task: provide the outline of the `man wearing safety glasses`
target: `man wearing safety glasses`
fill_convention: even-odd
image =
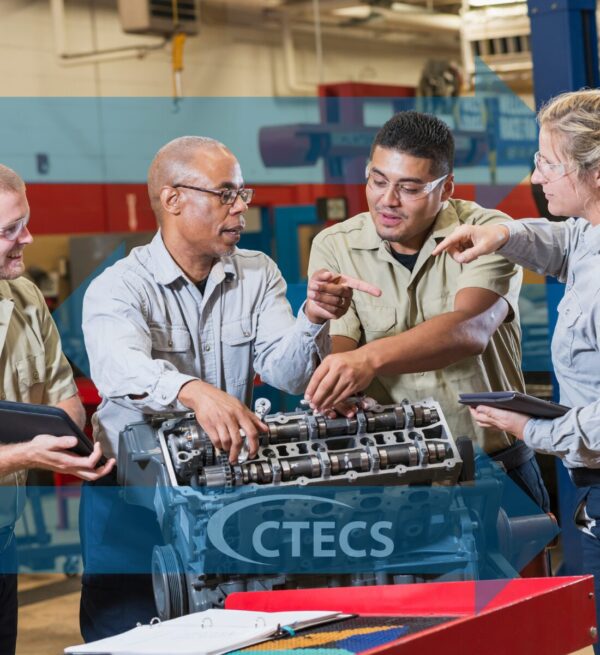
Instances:
[[[324,270],[314,272],[308,284],[308,298],[295,319],[285,296],[286,285],[275,263],[262,252],[236,249],[245,224],[243,215],[253,197],[253,190],[245,187],[238,159],[222,144],[206,137],[181,137],[165,145],[154,158],[148,173],[149,198],[161,230],[152,241],[105,271],[91,284],[84,301],[83,328],[93,379],[103,399],[94,420],[96,435],[109,455],[117,455],[119,431],[149,414],[194,411],[198,421],[216,447],[228,453],[231,462],[237,461],[245,434],[250,456],[258,450],[258,434],[268,429],[250,409],[255,372],[268,384],[291,393],[302,393],[316,367],[329,351],[328,321],[347,312],[354,289],[377,296],[380,290],[364,282]],[[91,503],[83,496],[85,570],[81,609],[81,629],[86,642],[133,628],[138,621],[147,622],[155,615],[151,576],[96,574],[106,566],[101,557],[110,549],[110,558],[123,564],[128,553],[133,554],[132,572],[149,574],[152,548],[162,540],[156,519],[149,511],[114,501],[109,508],[100,493]]]
[[[375,281],[383,291],[379,298],[356,295],[347,314],[331,324],[332,352],[318,368],[307,387],[306,396],[316,410],[352,412],[342,401],[362,391],[383,403],[398,402],[405,398],[417,400],[431,396],[440,401],[453,434],[475,437],[485,451],[503,464],[511,477],[547,512],[549,500],[531,450],[507,433],[480,428],[471,419],[468,408],[457,404],[458,393],[508,389],[523,390],[518,302],[523,271],[500,256],[485,256],[467,267],[456,264],[449,255],[431,257],[434,247],[460,224],[485,224],[505,222],[509,217],[497,211],[484,209],[475,203],[453,199],[453,177],[454,139],[447,125],[433,116],[411,111],[398,113],[376,134],[366,172],[366,193],[369,211],[322,231],[313,242],[308,272],[322,268]]]
[[[62,353],[59,335],[42,295],[35,285],[24,277],[23,250],[33,239],[28,229],[29,209],[23,180],[11,169],[0,164],[0,400],[53,405],[66,411],[81,428],[85,422],[85,414],[77,393],[70,366]],[[74,475],[87,480],[97,479],[112,470],[114,459],[96,468],[102,454],[98,443],[89,457],[80,457],[68,452],[76,443],[76,437],[58,437],[42,434],[27,442],[16,444],[0,444],[0,652],[4,654],[14,653],[17,633],[17,564],[14,525],[23,509],[27,469],[40,468]]]

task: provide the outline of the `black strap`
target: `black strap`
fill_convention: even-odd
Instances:
[[[522,441],[518,440],[515,443],[507,448],[490,455],[491,458],[496,462],[502,464],[504,468],[507,472],[516,468],[526,463],[534,457],[534,451]]]
[[[600,469],[578,468],[574,468],[569,470],[570,475],[573,482],[577,487],[584,487],[600,485]]]

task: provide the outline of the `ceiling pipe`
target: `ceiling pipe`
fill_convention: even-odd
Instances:
[[[322,35],[321,26],[320,7],[319,0],[313,0],[313,8],[315,35],[315,49],[317,69],[317,79],[320,84],[322,84],[324,80],[323,67],[323,54]]]
[[[331,38],[350,39],[357,41],[365,41],[371,44],[375,38],[380,43],[384,43],[387,45],[396,45],[430,53],[431,47],[424,44],[422,38],[418,37],[414,34],[406,33],[399,33],[391,28],[383,30],[354,26],[352,27],[341,26],[331,23],[323,23],[322,28],[323,35]],[[293,27],[293,31],[298,34],[312,34],[313,28],[310,23],[296,23]],[[437,45],[442,47],[455,49],[455,44],[438,43]]]
[[[289,90],[294,94],[302,95],[309,94],[316,94],[316,83],[299,82],[297,78],[295,54],[292,31],[289,16],[286,12],[282,12],[281,16],[282,38],[282,44],[286,77],[286,84]]]
[[[144,44],[137,46],[128,46],[83,52],[68,52],[66,43],[65,14],[64,0],[50,0],[50,4],[55,44],[55,53],[61,64],[65,66],[72,66],[111,61],[145,57],[150,51],[162,49],[167,43],[169,39],[164,39],[159,42]]]
[[[397,4],[403,7],[402,11],[392,9],[379,6],[364,5],[365,9],[370,9],[372,13],[382,17],[387,23],[406,27],[408,31],[432,31],[458,33],[460,29],[461,20],[459,15],[447,12],[443,13],[430,12],[425,9],[420,10],[410,5]],[[321,11],[341,22],[345,19],[340,15],[335,15],[337,11],[360,4],[355,0],[322,0]],[[301,4],[290,10],[296,19],[301,17],[305,20],[309,20],[309,7]]]
[[[408,32],[445,32],[458,35],[460,31],[461,21],[459,14],[443,13],[430,13],[426,11],[416,11],[409,9],[398,11],[377,5],[371,5],[351,0],[321,0],[321,11],[335,15],[336,10],[363,4],[390,22],[405,27]],[[288,12],[296,18],[301,15],[308,21],[313,6],[306,2],[293,5]]]
[[[321,13],[321,30],[323,38],[342,42],[354,43],[359,42],[367,47],[374,44],[386,48],[397,47],[410,50],[411,53],[421,53],[429,57],[431,53],[431,46],[427,44],[418,31],[409,31],[399,30],[395,24],[382,22],[375,25],[366,24],[340,25],[340,18]],[[248,12],[247,8],[230,17],[230,24],[245,30],[243,38],[254,43],[267,44],[266,34],[273,35],[267,42],[272,46],[282,43],[282,11],[268,11],[260,14],[260,21],[256,20],[256,12]],[[436,48],[443,50],[443,55],[453,58],[460,57],[459,43],[456,34],[449,32],[441,32],[436,35]],[[314,37],[314,23],[312,19],[298,20],[293,12],[290,12],[290,28],[293,33],[297,51],[296,35],[304,35]],[[310,82],[297,82],[309,88],[297,93],[309,93]],[[278,62],[283,58],[278,54]],[[322,9],[324,0],[320,0]],[[260,23],[260,33],[257,29]]]
[[[388,21],[397,25],[405,27],[411,31],[422,31],[427,32],[431,31],[446,32],[458,35],[461,27],[461,19],[459,15],[448,13],[437,13],[400,11],[377,7],[376,12],[382,16]]]
[[[358,40],[371,42],[376,41],[388,44],[396,44],[420,51],[430,52],[430,46],[425,44],[418,29],[410,29],[402,30],[397,21],[386,21],[383,17],[372,26],[369,22],[350,24],[345,19],[330,12],[324,13],[323,7],[329,7],[331,0],[320,0],[321,6],[320,20],[322,37]],[[314,35],[314,19],[312,15],[298,12],[298,7],[294,5],[288,10],[270,10],[261,14],[260,23],[262,30],[277,31],[281,37],[283,22],[283,15],[287,16],[289,30],[295,34],[301,33]],[[447,50],[458,50],[458,31],[443,29],[436,34],[436,45]],[[251,16],[258,12],[248,12],[246,5],[243,11],[231,17],[231,23],[246,28],[252,28]],[[205,4],[214,5],[215,0],[205,0]],[[423,31],[434,31],[429,24]],[[338,0],[335,6],[340,7],[342,2]],[[343,0],[344,4],[348,5],[348,0]]]

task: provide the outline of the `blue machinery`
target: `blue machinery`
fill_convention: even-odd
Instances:
[[[439,404],[430,398],[419,402],[384,406],[374,405],[350,418],[327,418],[304,410],[269,415],[269,402],[259,398],[255,411],[267,425],[256,458],[231,464],[217,452],[193,416],[160,417],[127,426],[120,434],[118,477],[126,501],[155,511],[166,544],[153,547],[152,574],[157,611],[162,620],[222,605],[231,592],[324,586],[351,586],[435,580],[472,580],[513,577],[556,533],[555,518],[542,512],[485,456],[476,468],[470,438],[453,440]],[[129,572],[121,557],[111,562],[108,554],[101,564],[105,572]]]

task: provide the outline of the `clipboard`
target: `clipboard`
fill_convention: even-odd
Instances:
[[[0,443],[6,444],[28,442],[41,433],[56,436],[75,436],[78,440],[77,445],[68,450],[76,455],[89,456],[93,450],[93,443],[87,436],[72,420],[65,411],[57,407],[8,401],[0,401]],[[105,463],[106,459],[102,457],[98,465]]]
[[[502,391],[500,392],[488,392],[459,394],[459,403],[473,407],[480,405],[484,405],[497,408],[529,415],[536,418],[554,419],[563,415],[571,409],[566,406],[515,391]]]

